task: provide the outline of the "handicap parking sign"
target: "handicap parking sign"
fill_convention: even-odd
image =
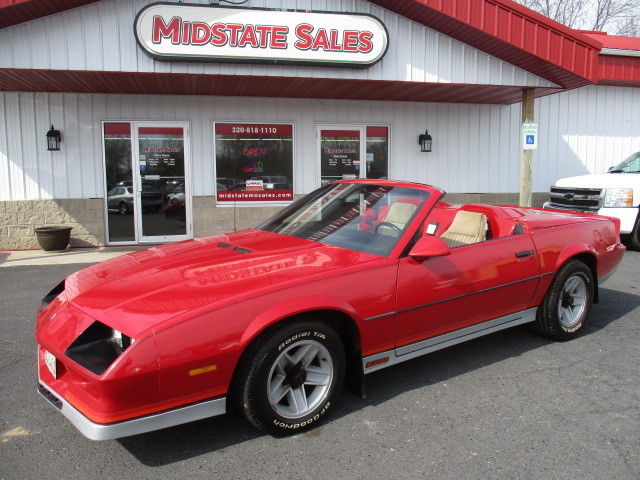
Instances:
[[[538,136],[538,128],[537,124],[533,123],[522,123],[522,150],[536,150],[538,146],[537,138]]]

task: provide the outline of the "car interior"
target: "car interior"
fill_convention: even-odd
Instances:
[[[513,218],[501,212],[501,208],[485,205],[468,204],[459,206],[449,204],[445,202],[439,202],[429,215],[425,223],[424,234],[436,236],[446,242],[450,248],[454,248],[521,233],[521,228],[516,228],[518,224]]]
[[[516,221],[498,207],[471,204],[454,205],[443,202],[438,202],[426,220],[424,226],[423,235],[432,235],[442,239],[451,249],[508,236],[522,232]],[[421,203],[417,198],[397,198],[391,204],[366,208],[340,235],[340,245],[349,248],[349,243],[358,244],[366,241],[373,252],[384,246],[388,247],[401,235]],[[367,238],[360,238],[361,232],[369,232]],[[330,238],[327,243],[333,243]]]
[[[423,192],[397,188],[362,186],[348,190],[324,197],[320,196],[309,203],[308,209],[288,217],[288,212],[284,212],[284,216],[265,228],[270,230],[352,250],[384,256],[392,249],[421,207],[426,198]],[[472,204],[454,205],[441,201],[436,204],[423,224],[422,235],[432,235],[443,240],[452,249],[524,232],[518,222],[519,212],[510,212],[508,207]],[[318,202],[322,202],[322,207],[318,208]],[[320,194],[327,195],[327,191]]]

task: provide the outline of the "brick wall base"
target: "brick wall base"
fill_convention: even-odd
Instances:
[[[0,202],[0,250],[40,248],[34,232],[35,227],[49,225],[63,225],[72,227],[70,247],[97,246],[107,244],[104,225],[104,199],[51,199],[49,200],[7,201]],[[227,232],[237,230],[256,226],[280,210],[283,207],[216,207],[215,196],[194,196],[193,201],[193,227],[195,237]],[[518,205],[518,193],[451,193],[446,195],[445,201],[452,203],[473,203]],[[548,198],[548,192],[533,193],[533,206],[540,207]],[[296,194],[296,199],[303,196]]]
[[[33,228],[41,226],[72,226],[70,246],[75,247],[97,246],[105,243],[103,199],[49,199],[47,200],[8,201],[0,202],[0,250],[40,248]]]

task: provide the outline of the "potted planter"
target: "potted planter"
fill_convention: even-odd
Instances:
[[[36,234],[37,239],[42,249],[46,251],[66,250],[70,240],[70,233],[73,227],[57,226],[46,226],[44,227],[38,227],[34,229]]]

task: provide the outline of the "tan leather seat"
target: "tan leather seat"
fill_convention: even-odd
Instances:
[[[456,214],[452,223],[446,231],[442,234],[440,238],[447,243],[450,248],[453,248],[471,244],[481,242],[486,240],[487,218],[484,214],[460,210]]]
[[[383,221],[383,222],[393,224],[400,230],[404,229],[407,223],[417,208],[414,204],[398,202],[391,206]],[[378,232],[379,234],[389,236],[397,236],[399,232],[388,226],[382,225]]]
[[[403,203],[397,202],[392,205],[384,221],[395,225],[400,228],[404,228],[406,224],[415,211],[416,207],[415,205],[408,203]]]

